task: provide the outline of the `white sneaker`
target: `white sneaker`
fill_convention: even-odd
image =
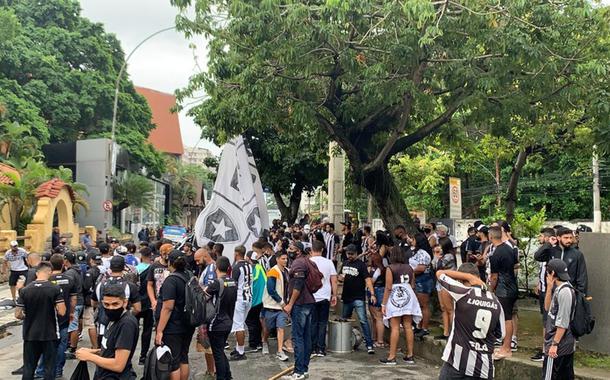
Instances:
[[[282,351],[278,351],[276,355],[277,359],[281,361],[286,361],[290,358],[284,353],[283,349]]]
[[[301,374],[293,373],[291,377],[289,378],[292,380],[302,380],[306,379],[305,375],[303,374]]]

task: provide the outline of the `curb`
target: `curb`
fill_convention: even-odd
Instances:
[[[523,358],[512,357],[495,362],[495,378],[500,379],[532,379],[541,378],[542,374],[542,363],[535,363]],[[434,341],[433,338],[426,336],[423,341],[416,341],[414,345],[414,355],[421,357],[434,364],[442,366],[443,362],[441,358],[446,343],[441,341]],[[575,379],[584,380],[606,380],[606,377],[587,375],[580,373],[579,369],[575,367]],[[404,346],[404,339],[401,335],[401,340],[400,344]]]

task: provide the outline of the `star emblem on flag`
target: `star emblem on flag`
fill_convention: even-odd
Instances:
[[[204,236],[207,238],[216,242],[230,242],[239,240],[239,234],[235,224],[228,215],[221,207],[218,210],[208,216],[205,226]]]
[[[257,238],[261,235],[262,231],[262,225],[259,211],[258,207],[255,207],[250,213],[247,219],[247,224],[248,228]]]

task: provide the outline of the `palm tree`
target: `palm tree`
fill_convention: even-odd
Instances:
[[[13,173],[3,173],[12,180],[12,184],[0,184],[0,210],[7,205],[10,217],[9,221],[13,229],[18,229],[20,219],[31,215],[36,204],[35,191],[38,186],[49,178],[49,169],[42,163],[33,159],[29,159],[21,163],[23,169],[19,170],[20,176]]]
[[[154,194],[154,185],[150,180],[143,176],[126,171],[122,176],[119,176],[117,180],[113,183],[114,205],[117,213],[126,208],[131,206],[148,210],[152,209]]]

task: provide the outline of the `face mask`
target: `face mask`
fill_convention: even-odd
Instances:
[[[430,233],[431,231],[432,230],[428,228],[424,228],[424,232],[426,233]]]
[[[109,320],[109,321],[114,322],[118,321],[121,317],[124,311],[124,307],[123,309],[122,307],[117,309],[112,309],[104,308],[104,311]]]
[[[296,252],[288,252],[288,257],[293,260],[296,258]]]

